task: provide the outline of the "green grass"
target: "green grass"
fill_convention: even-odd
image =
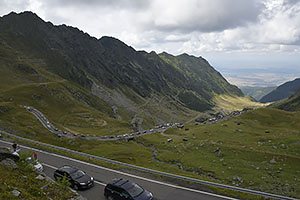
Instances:
[[[0,103],[1,119],[7,123],[0,125],[8,130],[25,137],[59,146],[128,163],[158,170],[221,183],[290,196],[299,197],[299,182],[300,150],[299,146],[300,134],[300,112],[288,112],[267,108],[251,111],[222,123],[207,125],[188,125],[189,131],[176,128],[170,129],[162,135],[159,133],[138,137],[133,141],[128,142],[124,141],[107,142],[101,141],[91,141],[80,138],[74,139],[58,138],[46,130],[35,117],[24,109],[15,105],[11,102]],[[152,146],[157,150],[159,163],[152,159],[153,153]],[[244,181],[240,184],[233,180],[233,176],[239,176]],[[277,164],[269,164],[272,159],[276,160]],[[222,154],[214,152],[218,147]],[[178,164],[182,165],[184,170],[178,169]],[[168,143],[167,138],[172,138],[173,142]],[[114,134],[112,130],[108,130],[107,134]],[[181,140],[187,138],[187,143]],[[241,122],[240,126],[235,122]],[[266,129],[271,133],[265,133]]]
[[[17,164],[19,168],[17,169],[13,169],[10,167],[0,164],[0,199],[29,199],[36,200],[50,198],[54,200],[67,200],[75,196],[75,194],[69,190],[63,187],[58,184],[54,184],[45,180],[39,180],[35,178],[39,175],[31,169],[27,167],[23,160],[19,161],[18,160]],[[19,197],[15,197],[12,192],[13,190],[17,190],[21,192]],[[41,187],[45,186],[47,185],[46,189],[41,189]]]
[[[3,112],[3,114],[0,118],[5,121],[12,122],[15,116],[22,116],[25,122],[27,117],[32,119],[33,115],[20,107],[22,105],[31,106],[43,112],[43,113],[54,125],[63,130],[67,130],[71,132],[78,132],[82,134],[93,135],[111,135],[125,132],[127,133],[131,131],[130,124],[124,121],[120,121],[112,118],[106,113],[110,113],[109,106],[94,97],[89,98],[85,92],[65,82],[51,82],[49,83],[19,85],[7,91],[1,92],[0,97],[2,106],[6,106],[9,107],[10,112]],[[80,95],[82,99],[74,99],[77,97],[71,93],[76,93],[76,95]],[[32,118],[27,115],[32,115]],[[29,120],[32,121],[38,121],[36,120]],[[91,106],[92,103],[94,107]]]
[[[242,109],[246,107],[251,108],[260,108],[268,105],[270,104],[265,104],[258,102],[253,101],[250,97],[241,97],[226,95],[216,95],[213,99],[213,100],[216,105],[214,109],[218,111],[221,110],[228,114],[234,111],[239,110],[244,110]]]
[[[169,137],[161,138],[148,138],[147,143],[151,143],[156,144],[156,149],[163,149],[160,153],[159,158],[163,161],[169,162],[173,160],[182,164],[185,170],[197,172],[206,176],[211,176],[224,183],[234,185],[233,176],[238,176],[243,179],[243,183],[239,184],[240,186],[268,192],[299,197],[299,185],[300,147],[299,149],[300,129],[300,113],[290,113],[273,109],[258,109],[260,110],[250,111],[241,116],[222,123],[203,126],[199,126],[193,125],[189,126],[189,131],[178,129],[168,130]],[[163,143],[168,138],[173,138],[173,143]],[[218,147],[223,154],[219,155],[215,151]],[[269,163],[271,159],[276,159],[276,164]],[[184,137],[188,138],[188,142],[181,141]],[[235,121],[243,122],[238,126]],[[270,133],[264,131],[269,129]],[[290,188],[284,185],[289,184]],[[242,132],[237,131],[239,128]]]

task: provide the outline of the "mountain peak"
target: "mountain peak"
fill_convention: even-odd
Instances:
[[[195,57],[193,56],[192,56],[186,53],[183,53],[178,56],[189,57]]]
[[[175,56],[167,52],[163,51],[163,52],[159,54],[159,56],[168,57],[175,57]]]
[[[28,18],[41,20],[43,21],[38,15],[30,11],[26,11],[18,13],[17,13],[13,11],[8,14],[3,16],[2,18],[16,18],[16,17],[24,19],[25,18],[27,18],[28,20]]]
[[[134,49],[130,46],[129,46],[122,41],[114,37],[110,36],[104,36],[100,38],[99,41],[101,44],[107,47],[109,46],[112,47],[112,46],[116,47],[129,48],[127,47]]]

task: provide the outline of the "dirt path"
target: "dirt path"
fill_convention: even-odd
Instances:
[[[71,133],[76,135],[80,135],[80,133],[73,131],[70,129],[66,127],[63,127],[64,129]]]

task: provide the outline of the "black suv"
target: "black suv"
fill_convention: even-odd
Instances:
[[[94,183],[94,181],[93,177],[88,176],[85,172],[74,167],[66,165],[58,169],[54,172],[54,176],[55,180],[61,179],[65,176],[68,181],[70,182],[71,186],[72,187],[76,190],[83,189],[87,189],[93,187]]]
[[[140,186],[135,183],[122,179],[114,179],[104,187],[104,196],[109,200],[151,200],[154,198],[153,197],[152,193],[144,189]]]

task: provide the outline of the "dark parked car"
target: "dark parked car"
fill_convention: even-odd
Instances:
[[[94,183],[94,179],[88,175],[83,171],[74,167],[66,165],[58,169],[54,172],[54,176],[55,180],[62,179],[65,175],[66,179],[70,182],[72,188],[73,188],[76,190],[83,189],[87,189],[93,187]]]
[[[113,179],[112,181],[105,186],[104,192],[104,196],[109,200],[150,200],[154,199],[152,193],[144,189],[140,186],[135,183],[128,181],[130,180],[118,179]]]

